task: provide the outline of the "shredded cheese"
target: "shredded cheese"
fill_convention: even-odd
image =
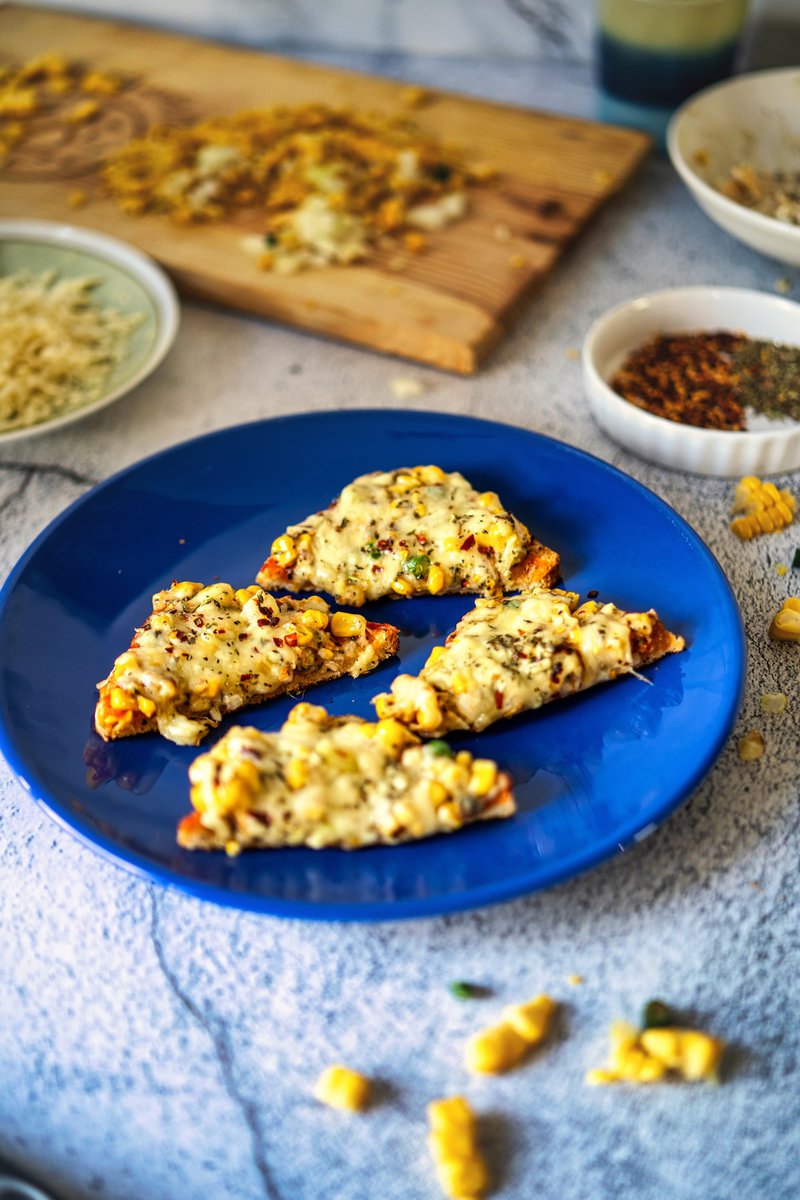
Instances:
[[[126,315],[93,303],[89,295],[98,282],[88,277],[58,280],[54,271],[36,275],[20,272],[0,278],[0,432],[41,423],[102,397],[112,368],[124,358],[130,333],[142,320],[141,314]]]

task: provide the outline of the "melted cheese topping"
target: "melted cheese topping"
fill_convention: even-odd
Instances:
[[[403,595],[419,592],[468,591],[497,595],[510,587],[511,570],[525,558],[531,541],[529,530],[503,509],[495,493],[479,494],[459,472],[447,474],[435,465],[373,473],[355,479],[328,509],[287,530],[293,546],[285,561],[290,590],[321,589],[335,596],[338,601],[357,605],[393,592]],[[260,582],[269,581],[264,567]]]
[[[109,677],[99,685],[101,696],[97,711],[97,728],[103,737],[121,736],[155,726],[162,735],[179,744],[195,744],[228,713],[287,689],[290,682],[303,687],[303,674],[313,669],[327,671],[334,677],[346,670],[355,677],[378,662],[362,617],[351,617],[356,633],[344,642],[331,637],[329,606],[319,597],[277,600],[257,586],[236,592],[227,584],[181,583],[153,596],[153,614],[136,633],[130,649],[118,658]]]
[[[242,846],[293,846],[357,848],[377,843],[394,843],[451,831],[468,822],[485,817],[510,815],[514,810],[508,779],[489,760],[474,760],[467,751],[455,756],[445,743],[423,744],[395,721],[371,723],[355,718],[330,718],[323,708],[303,703],[294,708],[279,733],[266,734],[252,728],[233,728],[208,753],[197,758],[190,768],[192,800],[199,817],[190,818],[232,853]],[[181,836],[183,844],[193,844],[190,838]]]
[[[498,720],[634,670],[632,631],[648,634],[657,619],[651,613],[626,614],[610,603],[601,607],[591,602],[576,609],[578,598],[576,594],[539,588],[502,601],[481,600],[465,615],[445,647],[436,648],[418,678],[402,674],[393,682],[391,694],[375,698],[379,714],[398,718],[431,733],[458,727],[479,731]],[[434,723],[428,716],[435,706],[439,719]]]

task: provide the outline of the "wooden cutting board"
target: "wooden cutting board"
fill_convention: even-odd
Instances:
[[[411,116],[424,132],[463,146],[470,160],[492,164],[500,174],[495,183],[471,190],[468,217],[430,236],[426,252],[408,256],[381,250],[361,265],[308,270],[287,278],[260,271],[240,247],[244,229],[235,222],[181,228],[163,216],[128,217],[99,192],[96,170],[104,155],[157,122],[182,123],[248,108],[319,101],[356,109],[409,114],[402,106],[402,84],[257,52],[230,48],[129,25],[11,5],[0,8],[0,62],[20,62],[53,50],[87,66],[131,77],[133,82],[113,97],[103,99],[98,117],[84,125],[68,124],[54,111],[34,118],[31,136],[11,153],[0,168],[0,216],[62,220],[104,231],[136,245],[160,261],[184,293],[457,372],[470,373],[503,336],[517,312],[600,204],[619,189],[649,149],[649,138],[636,132],[439,92]],[[71,209],[68,198],[76,189],[94,193],[85,208]],[[511,230],[511,240],[498,239],[498,226]]]

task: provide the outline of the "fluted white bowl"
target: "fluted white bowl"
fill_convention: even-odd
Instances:
[[[667,147],[671,161],[698,204],[714,222],[738,239],[762,253],[790,265],[800,266],[800,228],[749,209],[716,190],[737,164],[747,162],[762,170],[797,172],[800,141],[800,67],[755,72],[709,87],[687,100],[672,117],[667,131]]]
[[[706,475],[737,476],[748,474],[778,474],[800,469],[800,423],[788,420],[774,421],[760,415],[748,416],[749,430],[741,432],[703,429],[663,419],[635,406],[614,392],[608,382],[627,355],[654,335],[707,331],[739,332],[751,337],[800,346],[800,305],[778,295],[731,287],[698,286],[670,289],[637,297],[610,309],[593,323],[585,338],[582,352],[584,385],[589,405],[597,422],[617,442],[648,460],[670,468]]]

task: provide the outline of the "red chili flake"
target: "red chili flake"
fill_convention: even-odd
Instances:
[[[181,642],[185,642],[188,641],[188,635],[182,630],[176,630],[174,634],[175,638]]]
[[[252,672],[247,674],[241,674],[240,679],[243,683],[256,677]]]
[[[371,573],[376,574],[382,572],[382,567],[376,564],[371,567]]]
[[[198,628],[202,628],[204,625],[204,619],[202,615],[199,615],[194,618],[194,623]]]
[[[494,698],[497,709],[500,710],[502,709],[504,700],[504,695],[502,691],[496,690],[494,694]]]
[[[383,551],[387,551],[391,549],[393,544],[393,539],[389,538],[390,539],[379,539],[377,542],[377,548]],[[404,545],[406,543],[401,542],[400,545]]]
[[[269,618],[262,618],[257,620],[257,625],[260,627],[264,627],[270,624]]]
[[[173,648],[170,646],[165,646],[164,649],[165,653],[170,654],[174,653],[173,652]]]
[[[247,632],[243,632],[238,634],[238,639],[239,641],[243,641],[247,639],[249,635]]]
[[[718,331],[655,336],[631,353],[611,380],[612,389],[632,404],[667,420],[699,427],[734,431],[745,429],[744,407],[738,394],[741,372],[737,367],[736,356],[744,340],[741,335]]]
[[[599,589],[592,589],[587,592],[587,599],[596,599],[599,594]]]
[[[428,538],[423,534],[419,534],[419,532],[416,536],[419,544],[423,545],[427,544]]]
[[[402,548],[407,548],[408,543],[404,540],[399,540],[398,545]]]
[[[283,644],[283,640],[280,638],[276,636],[273,640],[275,645],[281,647]]]
[[[475,543],[475,539],[474,535],[470,534],[466,538],[461,545],[461,550],[468,550],[473,547]]]
[[[286,635],[284,640],[287,646],[292,647],[296,647],[298,640],[297,633],[291,632]]]
[[[224,627],[220,627],[213,631],[219,635],[224,635],[226,634],[226,630]]]

